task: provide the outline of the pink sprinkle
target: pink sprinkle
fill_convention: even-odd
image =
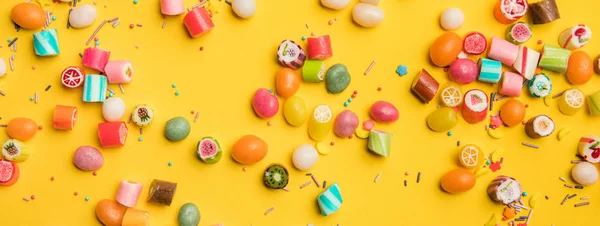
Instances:
[[[74,192],[74,194],[76,197],[79,193],[78,192]]]
[[[38,130],[42,130],[44,128],[41,126],[42,125],[38,126]]]
[[[95,172],[94,170],[93,175],[96,176],[97,174],[96,170]]]
[[[269,120],[267,123],[268,126],[271,126],[272,124],[271,120],[270,122]]]
[[[334,24],[333,23],[333,21],[331,20],[327,23],[330,25]]]
[[[363,122],[363,129],[368,131],[372,130],[374,126],[374,122],[371,120],[367,120]]]
[[[36,198],[35,195],[31,195],[31,199],[34,200]]]
[[[378,86],[377,91],[382,91],[382,89],[383,88],[379,87]]]
[[[335,145],[335,142],[331,141],[333,142],[330,142],[331,147],[332,146]]]
[[[56,180],[55,179],[55,177],[53,176],[49,179],[52,181]]]

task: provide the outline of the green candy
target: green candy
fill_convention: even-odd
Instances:
[[[335,64],[327,70],[326,75],[326,86],[329,92],[335,94],[340,93],[346,89],[350,83],[351,79],[350,73],[348,71],[346,66],[342,64]]]
[[[195,226],[199,225],[200,219],[200,214],[199,210],[195,204],[191,203],[186,203],[180,209],[178,218],[179,226]]]
[[[568,62],[571,52],[572,51],[551,45],[545,44],[543,48],[543,53],[541,58],[539,62],[539,67],[552,71],[563,73],[567,71]]]
[[[375,130],[371,130],[368,142],[368,149],[377,154],[382,156],[389,157],[391,149],[392,134],[383,131]]]
[[[186,138],[189,134],[191,129],[189,123],[185,118],[181,117],[175,117],[168,121],[165,128],[165,135],[169,140],[174,141],[180,141]]]

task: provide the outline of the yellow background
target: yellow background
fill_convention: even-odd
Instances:
[[[451,1],[383,0],[379,5],[385,12],[385,20],[377,27],[368,30],[352,23],[351,10],[356,0],[343,10],[335,11],[322,7],[317,0],[299,1],[257,1],[257,13],[247,21],[235,17],[229,6],[221,2],[213,18],[216,28],[198,39],[190,39],[181,21],[183,16],[161,18],[158,0],[120,1],[97,0],[98,19],[86,29],[65,29],[68,5],[52,4],[49,8],[58,18],[49,27],[58,29],[61,51],[60,56],[43,58],[34,56],[31,36],[34,31],[15,32],[9,17],[11,7],[21,1],[9,0],[0,2],[0,34],[3,39],[19,37],[14,70],[0,80],[0,87],[7,95],[0,98],[0,123],[6,123],[13,117],[30,117],[44,127],[34,138],[26,142],[33,154],[28,161],[18,164],[21,170],[20,180],[12,187],[0,187],[0,218],[3,225],[99,225],[94,213],[96,203],[102,199],[114,199],[120,180],[132,180],[145,184],[136,208],[147,210],[151,216],[151,225],[176,225],[179,207],[188,202],[196,203],[202,213],[201,225],[223,224],[232,225],[483,225],[493,213],[500,214],[504,206],[490,201],[485,191],[489,182],[499,175],[509,175],[519,179],[525,191],[549,196],[549,200],[541,199],[529,225],[596,225],[598,185],[579,190],[567,189],[557,177],[569,178],[578,139],[583,135],[599,132],[596,126],[600,119],[591,117],[583,110],[571,117],[563,116],[555,106],[550,107],[524,93],[519,99],[528,105],[527,118],[544,113],[555,119],[557,129],[552,136],[538,140],[527,139],[522,126],[501,129],[506,133],[504,139],[494,140],[486,134],[483,123],[470,125],[461,120],[453,130],[454,136],[431,132],[425,124],[425,117],[436,108],[439,100],[423,105],[409,92],[412,79],[421,68],[425,68],[442,84],[449,80],[443,70],[430,65],[428,54],[430,43],[443,32],[438,24],[440,12],[449,7],[460,7],[465,15],[465,24],[456,32],[462,36],[471,30],[503,37],[506,26],[495,22],[492,12],[495,1],[455,0]],[[339,62],[348,65],[353,80],[346,91],[338,95],[327,94],[323,84],[302,84],[297,95],[303,98],[311,111],[319,104],[329,104],[336,114],[344,109],[343,103],[355,89],[360,93],[349,106],[362,120],[367,119],[369,106],[377,100],[391,101],[400,111],[400,119],[396,123],[376,127],[394,134],[391,158],[379,158],[367,152],[365,140],[335,138],[332,132],[328,141],[335,141],[334,149],[329,155],[321,156],[312,171],[320,181],[339,182],[344,200],[340,211],[328,217],[320,216],[315,197],[323,190],[311,185],[303,189],[298,186],[311,179],[292,167],[291,152],[302,143],[314,144],[307,135],[306,125],[297,128],[287,125],[281,111],[272,119],[273,126],[254,115],[249,101],[256,88],[274,88],[275,73],[281,67],[276,61],[276,47],[284,39],[300,40],[311,33],[331,35],[334,56],[325,62],[329,66]],[[120,93],[116,85],[109,85],[127,104],[128,113],[138,104],[149,104],[155,111],[155,120],[144,130],[142,143],[138,141],[139,128],[130,123],[126,146],[118,149],[102,149],[106,161],[97,176],[75,169],[71,157],[79,145],[99,146],[96,133],[98,123],[103,122],[100,103],[81,103],[81,88],[67,89],[60,84],[59,74],[66,66],[81,65],[78,54],[84,50],[86,41],[102,20],[119,16],[121,23],[116,29],[108,24],[98,34],[101,48],[111,50],[111,60],[131,60],[136,70],[133,82],[124,86],[125,94]],[[497,149],[505,149],[505,160],[500,171],[480,177],[472,190],[463,194],[450,195],[439,190],[439,179],[447,171],[458,167],[456,141],[478,144],[488,152]],[[600,23],[596,18],[598,4],[591,0],[573,2],[558,0],[562,19],[549,24],[533,26],[534,36],[526,45],[538,50],[537,39],[557,45],[557,38],[562,29],[584,22],[594,31],[599,31]],[[243,166],[228,158],[232,144],[244,134],[253,134],[263,138],[270,146],[265,159],[243,171]],[[145,203],[149,184],[154,178],[178,182],[177,192],[170,208]],[[168,142],[163,135],[164,122],[173,117],[182,116],[192,121],[194,117],[189,111],[201,112],[188,139],[175,143]],[[283,163],[291,173],[290,192],[265,189],[261,181],[263,169],[271,163]],[[216,137],[225,151],[225,157],[216,165],[205,165],[195,157],[196,143],[204,136]],[[64,132],[52,129],[52,112],[56,104],[78,106],[79,118],[73,131]],[[554,83],[553,94],[570,87],[563,75],[548,73]],[[584,49],[593,57],[598,55],[600,37],[594,37]],[[587,94],[597,91],[600,80],[595,74],[589,84],[578,87]],[[555,132],[566,127],[572,127],[575,131],[559,143]],[[496,86],[475,82],[461,89],[481,88],[488,92],[496,90]],[[573,208],[581,196],[592,196],[590,207]],[[394,72],[399,64],[409,65],[409,74],[401,78]],[[578,197],[561,206],[560,202],[566,193],[577,193]],[[12,54],[4,41],[0,56],[6,60]],[[378,62],[366,77],[362,74],[374,59]],[[539,145],[541,149],[531,149],[520,145],[524,141]],[[39,103],[35,104],[28,98],[39,91]],[[35,201],[24,202],[21,198],[36,195]],[[415,184],[417,172],[422,172],[421,183]],[[127,25],[139,23],[144,25],[130,30]],[[271,206],[276,208],[268,216],[263,215]],[[191,7],[196,1],[185,0],[186,6]],[[5,133],[0,133],[0,140],[9,139]],[[379,172],[381,176],[377,183],[372,182]],[[53,86],[47,93],[43,90],[48,84]],[[503,102],[496,102],[494,114]],[[327,22],[338,17],[331,26]],[[166,19],[167,28],[160,28]]]

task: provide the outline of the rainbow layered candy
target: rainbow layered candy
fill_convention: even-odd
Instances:
[[[321,212],[323,216],[327,216],[332,214],[336,212],[341,206],[343,202],[343,201],[339,186],[337,183],[333,183],[329,188],[319,195],[317,199]]]
[[[85,78],[83,93],[82,100],[85,102],[104,102],[106,97],[107,83],[107,77],[100,75],[92,75],[88,74]]]
[[[39,56],[54,56],[60,53],[58,42],[57,33],[56,29],[50,29],[33,34],[34,46],[35,54]]]

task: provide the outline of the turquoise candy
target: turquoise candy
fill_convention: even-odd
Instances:
[[[179,212],[178,218],[179,226],[195,226],[199,225],[200,219],[200,214],[199,210],[195,204],[191,203],[185,203],[181,208]]]
[[[174,141],[180,141],[186,138],[189,134],[191,129],[189,123],[185,118],[181,117],[175,117],[168,121],[165,128],[165,135],[169,140]]]
[[[317,199],[321,212],[323,216],[327,216],[332,214],[336,212],[341,206],[343,202],[342,196],[340,190],[338,183],[333,183],[329,188],[319,195]]]
[[[35,54],[39,56],[54,56],[60,53],[58,42],[57,33],[56,29],[50,29],[33,34],[34,46]]]
[[[350,83],[351,79],[350,73],[348,71],[346,66],[342,64],[335,64],[327,70],[326,75],[326,84],[327,90],[331,93],[335,94],[340,93],[346,89]]]
[[[501,62],[484,58],[481,58],[479,61],[480,74],[478,80],[482,82],[490,83],[494,84],[498,83],[501,77],[502,71],[502,66]]]
[[[548,96],[551,93],[552,89],[552,83],[550,79],[550,78],[543,74],[538,74],[531,79],[528,84],[529,90],[532,96],[537,97],[539,98]]]

